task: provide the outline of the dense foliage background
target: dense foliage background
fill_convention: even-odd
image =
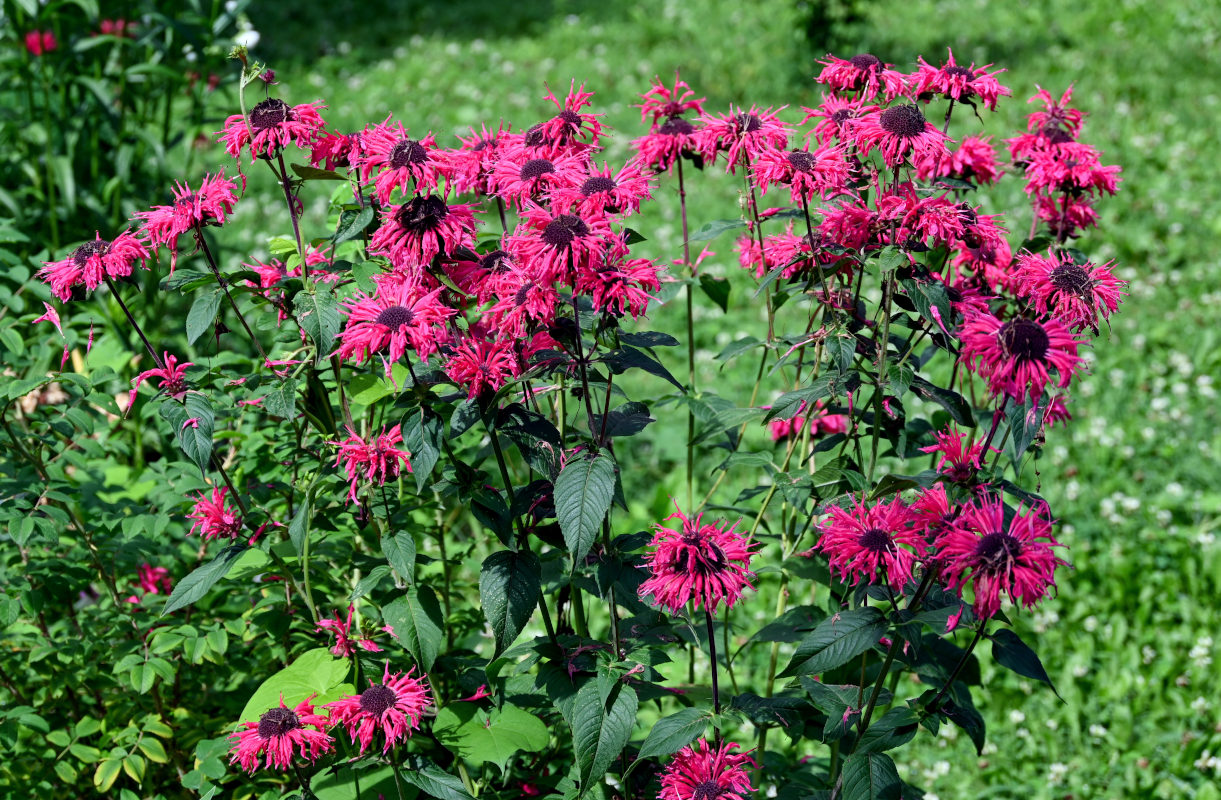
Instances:
[[[1056,475],[1044,488],[1076,567],[1053,604],[1016,624],[1039,633],[1040,653],[1064,701],[1007,674],[990,674],[990,749],[981,756],[949,726],[936,742],[917,740],[911,778],[943,798],[964,795],[1043,798],[1113,796],[1218,797],[1221,707],[1213,687],[1215,608],[1221,597],[1221,557],[1214,537],[1221,511],[1215,464],[1221,456],[1215,385],[1221,362],[1213,316],[1220,266],[1211,243],[1221,232],[1221,188],[1211,177],[1203,156],[1221,151],[1218,129],[1221,66],[1210,2],[1131,2],[1090,5],[1049,0],[1024,4],[884,2],[851,4],[648,2],[627,11],[606,3],[457,3],[400,10],[346,2],[304,15],[298,7],[256,3],[245,12],[260,39],[252,51],[275,67],[282,97],[296,104],[326,97],[329,123],[346,130],[390,113],[443,139],[500,114],[517,123],[537,118],[543,81],[560,88],[573,76],[596,92],[621,149],[639,127],[638,96],[653,76],[677,69],[713,106],[817,102],[815,58],[866,51],[900,64],[950,45],[962,61],[1003,64],[1014,95],[986,125],[1000,137],[1019,127],[1036,80],[1055,94],[1075,81],[1075,104],[1089,111],[1090,140],[1125,171],[1124,192],[1102,208],[1103,223],[1092,239],[1095,260],[1118,259],[1132,296],[1091,366],[1095,377],[1073,399],[1081,422],[1051,446],[1040,468]],[[0,332],[6,359],[53,370],[61,347],[28,322],[43,311],[26,281],[36,261],[61,257],[66,225],[84,231],[104,220],[114,189],[83,220],[61,200],[53,201],[59,234],[28,199],[5,203],[15,218],[6,228],[10,254]],[[215,131],[236,110],[232,71],[201,108],[202,88],[171,101],[177,133],[161,142],[170,171],[125,187],[123,213],[169,196],[165,177],[230,164],[221,148],[194,139],[196,130]],[[712,356],[759,323],[727,239],[704,269],[733,283],[728,313],[711,310],[696,328],[702,382],[718,381],[723,395],[750,392],[746,365],[719,370]],[[127,452],[102,452],[65,440],[65,460],[88,479],[81,490],[117,505],[179,500],[155,465],[146,467],[138,442]],[[194,702],[220,725],[235,718],[257,681],[227,648],[244,634],[237,625],[199,631],[199,667],[211,677]],[[260,173],[231,225],[217,232],[223,258],[266,252],[269,230],[283,234],[276,187]],[[642,529],[668,513],[669,495],[682,495],[682,432],[677,426],[631,458],[655,479],[654,497],[635,498],[633,525]],[[64,629],[64,639],[30,653],[5,650],[0,694],[30,684],[25,672],[52,674],[54,661],[79,661],[90,637]],[[123,371],[131,351],[116,309],[97,307],[99,335],[89,365]],[[638,225],[650,235],[641,253],[667,262],[680,252],[674,207],[657,204]],[[737,183],[708,172],[689,207],[696,226],[736,202]],[[28,574],[38,593],[75,592],[88,578],[49,563]],[[22,564],[6,554],[0,623],[17,621]],[[181,332],[187,309],[154,298],[155,280],[146,295],[169,340]],[[154,539],[185,528],[180,517],[140,518],[138,535]],[[51,740],[55,761],[93,731],[77,728]],[[96,653],[97,681],[118,681],[112,653]],[[0,768],[0,785],[14,786],[28,772],[10,757]],[[74,317],[68,340],[79,349],[93,324],[87,314]],[[682,324],[677,308],[654,313],[652,328],[672,331]],[[15,746],[22,718],[0,721],[0,748]],[[9,536],[28,539],[27,521],[12,519]],[[64,117],[87,121],[98,110],[82,106]],[[26,59],[16,34],[5,37],[17,59]],[[1020,699],[1025,712],[1004,713],[1006,698]],[[66,689],[59,702],[70,703],[88,684]],[[307,207],[316,224],[325,220],[325,207]],[[160,117],[143,120],[158,138]],[[5,137],[16,137],[16,117],[6,124]],[[25,392],[8,392],[11,408]]]

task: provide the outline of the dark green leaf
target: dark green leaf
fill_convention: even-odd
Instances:
[[[886,631],[886,621],[881,611],[873,606],[836,613],[821,622],[799,645],[793,657],[780,677],[786,677],[821,673],[842,665],[874,646]]]
[[[186,321],[186,334],[188,344],[194,343],[200,336],[211,328],[220,305],[222,293],[220,289],[209,292],[198,293],[188,313]]]
[[[541,585],[541,565],[537,556],[529,551],[500,551],[491,555],[484,561],[480,576],[480,597],[485,617],[492,627],[496,642],[495,655],[502,653],[517,637],[532,615],[537,604]]]
[[[912,389],[916,394],[925,399],[934,401],[943,407],[957,423],[970,427],[975,427],[975,419],[969,403],[958,393],[936,386],[919,376],[914,376],[912,383]]]
[[[213,586],[226,575],[235,562],[248,548],[244,545],[230,545],[222,550],[211,562],[197,568],[176,584],[161,613],[163,616],[194,603],[203,598]]]
[[[348,180],[341,174],[334,171],[316,168],[306,165],[296,163],[292,163],[290,166],[294,173],[303,180],[330,180],[341,181]]]
[[[315,285],[315,292],[301,291],[295,296],[294,303],[298,320],[313,341],[317,349],[317,360],[320,361],[329,356],[335,339],[339,333],[341,322],[337,301],[331,287],[326,284],[320,283]]]
[[[724,278],[719,278],[706,274],[699,275],[700,285],[704,292],[723,312],[727,313],[731,286],[729,281]]]
[[[333,245],[335,246],[354,238],[362,233],[374,219],[374,212],[372,206],[367,206],[359,211],[344,211],[339,228],[333,239]]]
[[[901,746],[911,740],[917,732],[919,720],[915,713],[908,706],[898,706],[890,709],[880,718],[874,720],[854,747],[854,752],[858,754],[881,752]]]
[[[644,331],[640,332],[620,332],[619,340],[623,343],[638,347],[656,347],[661,346],[670,347],[679,345],[680,341],[668,334],[655,331]]]
[[[444,636],[443,625],[443,614],[433,590],[425,586],[412,586],[404,594],[385,606],[382,612],[384,622],[391,627],[393,637],[401,641],[425,672],[431,670],[439,653]]]
[[[450,437],[457,437],[472,427],[481,417],[478,405],[474,399],[467,399],[458,405],[451,416],[450,425]]]
[[[589,790],[592,780],[601,781],[611,764],[619,755],[630,739],[638,708],[638,698],[633,688],[625,684],[618,684],[607,705],[602,702],[597,681],[589,681],[579,690],[572,712],[570,722],[573,734],[574,750],[580,770],[580,795]]]
[[[628,402],[606,414],[605,433],[607,437],[622,437],[635,435],[640,432],[651,423],[655,421],[649,414],[648,408],[645,404],[637,402]],[[594,432],[599,432],[603,430],[603,414],[594,414]]]
[[[412,414],[408,421],[402,425],[403,442],[411,455],[411,464],[418,491],[423,491],[439,458],[443,432],[442,420],[433,413],[422,408]]]
[[[740,218],[731,220],[720,220],[709,222],[704,225],[696,232],[688,237],[688,241],[693,242],[711,241],[726,231],[735,230],[746,227],[746,221]]]
[[[1011,629],[1003,628],[991,635],[993,645],[992,652],[994,659],[1000,664],[1020,675],[1046,684],[1059,696],[1049,676],[1036,653]]]
[[[410,532],[402,531],[392,535],[387,533],[382,535],[380,544],[387,561],[401,579],[408,583],[412,583],[417,552],[414,537]]]
[[[290,540],[297,555],[302,556],[309,531],[312,507],[312,498],[308,492],[302,499],[289,525],[289,532]]]
[[[899,800],[902,792],[902,784],[893,761],[890,757],[882,753],[860,753],[849,756],[844,762],[842,777],[843,792],[842,796],[844,800]]]
[[[610,507],[614,491],[615,473],[613,458],[603,452],[590,457],[578,457],[569,462],[560,472],[554,483],[554,499],[557,518],[575,567],[583,562],[597,535]]]
[[[637,761],[652,757],[670,755],[703,735],[710,721],[710,716],[706,711],[696,708],[685,708],[655,723],[641,746],[637,755]]]
[[[264,408],[269,414],[289,420],[296,418],[296,396],[298,384],[297,379],[291,377],[286,379],[265,396]]]
[[[214,413],[208,400],[203,394],[191,392],[185,396],[183,404],[168,400],[163,402],[159,409],[159,414],[172,425],[181,450],[203,471],[207,472],[212,452],[212,438],[214,426]]]
[[[718,361],[728,362],[742,353],[761,345],[761,341],[752,336],[748,336],[733,342],[724,348],[714,359]]]
[[[608,354],[601,359],[611,370],[615,374],[621,374],[631,368],[638,368],[668,381],[681,391],[686,390],[662,364],[643,352],[630,347],[625,347]]]
[[[402,771],[401,776],[403,780],[415,786],[423,793],[438,800],[474,800],[471,795],[467,793],[460,779],[441,770],[437,766],[428,765],[419,769]]]

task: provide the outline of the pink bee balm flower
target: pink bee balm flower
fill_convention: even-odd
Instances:
[[[999,180],[1001,171],[996,162],[995,150],[990,143],[991,137],[968,136],[963,138],[956,149],[947,154],[933,150],[927,150],[913,160],[919,180],[932,180],[936,178],[947,177],[982,185],[993,184]]]
[[[292,106],[277,98],[269,98],[258,103],[250,110],[249,121],[240,114],[228,117],[218,142],[223,142],[229,155],[240,161],[241,151],[249,145],[252,164],[259,157],[272,158],[290,143],[295,143],[298,147],[307,148],[324,134],[325,122],[318,113],[318,109],[326,107],[319,103],[310,103]]]
[[[132,382],[132,388],[129,394],[129,408],[134,400],[140,385],[147,380],[156,379],[161,393],[181,402],[188,390],[188,385],[184,375],[187,367],[194,366],[193,362],[178,363],[178,358],[164,351],[162,365],[140,373]]]
[[[642,95],[641,120],[646,122],[652,114],[651,124],[656,126],[658,119],[680,117],[691,109],[698,115],[703,113],[702,105],[704,98],[694,99],[695,93],[687,83],[679,78],[679,73],[676,69],[673,87],[668,87],[655,77],[649,90]]]
[[[1057,567],[1068,563],[1054,554],[1053,547],[1063,546],[1052,537],[1052,523],[1034,510],[1019,509],[1009,523],[1005,524],[1005,510],[1000,498],[982,498],[967,505],[954,523],[942,532],[936,543],[938,557],[947,561],[943,573],[949,588],[960,590],[971,582],[975,597],[974,610],[983,619],[991,618],[999,610],[1001,592],[1029,609],[1055,587],[1054,574]]]
[[[237,512],[226,507],[225,498],[228,491],[228,487],[220,487],[212,489],[212,496],[210,500],[200,493],[193,510],[187,517],[196,520],[188,534],[198,532],[205,541],[220,538],[236,539],[243,527],[242,519]]]
[[[116,279],[126,277],[132,273],[133,264],[138,261],[143,268],[150,254],[144,244],[127,230],[111,241],[102,240],[99,234],[95,234],[96,238],[79,246],[66,258],[57,262],[45,262],[37,275],[49,284],[54,295],[62,301],[69,301],[74,286],[83,285],[91,292],[108,277]]]
[[[1100,163],[1098,150],[1088,144],[1069,142],[1055,147],[1037,151],[1030,156],[1026,169],[1027,183],[1024,190],[1029,194],[1042,193],[1066,193],[1074,195],[1085,193],[1114,195],[1117,191],[1121,167],[1116,165],[1104,166]]]
[[[359,741],[361,755],[371,746],[375,733],[380,731],[384,738],[383,753],[388,753],[394,745],[410,736],[412,730],[418,729],[421,717],[430,707],[430,693],[424,674],[417,678],[411,676],[414,669],[405,674],[398,672],[390,674],[386,663],[382,684],[376,684],[370,679],[370,687],[358,695],[346,697],[327,705],[333,725],[343,725],[354,743]]]
[[[518,148],[500,159],[493,170],[490,179],[494,192],[512,207],[518,207],[527,201],[540,199],[544,192],[580,185],[586,175],[586,159],[583,155],[559,154],[548,157],[525,148]]]
[[[500,157],[500,149],[501,143],[507,132],[502,121],[496,130],[489,130],[483,123],[479,132],[471,128],[469,138],[459,135],[460,147],[448,154],[452,173],[452,187],[459,192],[474,192],[481,195],[491,195],[494,191],[491,181],[492,173]]]
[[[1077,264],[1069,252],[1056,253],[1049,250],[1046,256],[1024,252],[1017,256],[1017,278],[1021,292],[1031,298],[1036,309],[1043,314],[1052,314],[1076,332],[1088,327],[1097,334],[1099,318],[1106,320],[1116,310],[1124,294],[1125,281],[1115,278],[1111,270],[1112,261],[1098,266],[1088,262]]]
[[[816,196],[824,199],[845,192],[852,171],[842,148],[834,146],[823,146],[811,151],[807,149],[796,149],[788,151],[765,148],[751,166],[752,178],[762,193],[766,194],[770,184],[788,185],[793,203],[811,200]]]
[[[995,77],[1004,69],[989,73],[985,70],[992,65],[976,68],[973,62],[967,67],[957,65],[951,49],[947,63],[939,67],[933,67],[918,56],[918,69],[912,80],[911,93],[927,103],[935,95],[941,95],[951,99],[973,105],[977,99],[986,107],[994,111],[999,97],[1012,95],[1011,91],[999,83]]]
[[[834,95],[823,95],[823,102],[816,108],[801,107],[806,114],[801,122],[802,126],[811,120],[818,120],[806,136],[807,142],[814,139],[825,144],[835,140],[844,140],[848,138],[851,126],[855,119],[878,110],[878,106],[868,104],[863,100],[845,98]]]
[[[402,468],[411,474],[410,453],[398,447],[402,442],[401,425],[382,430],[370,443],[365,441],[348,427],[349,437],[341,442],[336,441],[328,442],[339,447],[336,464],[346,470],[350,483],[349,498],[351,502],[356,503],[356,488],[362,481],[371,484],[383,485],[389,479],[397,478]]]
[[[445,151],[438,149],[431,133],[419,140],[408,137],[406,129],[398,122],[391,124],[389,116],[385,122],[366,129],[361,137],[363,154],[359,164],[362,182],[366,182],[375,175],[374,182],[379,200],[385,205],[396,188],[407,194],[435,190],[441,178],[450,176],[450,169]]]
[[[1074,196],[1070,195],[1057,196],[1040,194],[1035,196],[1036,212],[1040,220],[1046,222],[1052,234],[1062,240],[1079,235],[1079,231],[1089,227],[1096,227],[1098,223],[1098,214],[1094,207],[1094,198],[1089,195]]]
[[[595,310],[609,312],[621,317],[630,312],[634,319],[645,313],[653,297],[648,293],[659,291],[661,287],[658,277],[659,267],[649,259],[614,259],[598,268],[587,266],[577,271],[575,287],[578,293],[589,296]]]
[[[1054,318],[1042,322],[1019,317],[1004,323],[990,313],[969,310],[961,332],[962,350],[960,358],[988,381],[992,395],[1004,394],[1019,401],[1027,396],[1037,401],[1050,379],[1050,370],[1055,369],[1059,376],[1057,386],[1065,389],[1081,366],[1082,360],[1077,354],[1079,342],[1060,321]]]
[[[393,274],[379,276],[373,296],[359,291],[343,303],[347,312],[347,323],[339,336],[340,344],[336,352],[341,359],[354,358],[359,365],[376,353],[387,353],[386,372],[403,357],[409,346],[422,361],[436,351],[444,333],[443,324],[456,313],[442,304],[439,298],[440,288],[427,292],[410,279]]]
[[[488,341],[481,338],[465,338],[457,345],[444,367],[445,374],[461,387],[467,387],[468,398],[474,398],[486,392],[492,393],[500,389],[505,383],[519,372],[518,362],[513,350],[513,342],[509,340]]]
[[[586,92],[584,84],[577,89],[574,79],[570,84],[570,91],[562,103],[554,92],[548,89],[548,94],[544,99],[556,104],[558,114],[540,125],[538,130],[545,141],[567,148],[576,145],[580,150],[598,146],[602,125],[598,118],[603,114],[581,113],[581,109],[592,104],[593,92]]]
[[[144,595],[153,594],[170,593],[172,586],[168,569],[164,567],[154,567],[145,561],[138,569],[137,580],[142,596],[133,595],[125,598],[126,602],[138,604]]]
[[[603,215],[582,216],[565,213],[555,213],[530,202],[521,211],[522,222],[512,236],[506,240],[506,249],[522,264],[542,272],[565,284],[571,285],[574,275],[569,271],[599,265],[610,242],[611,228]]]
[[[337,657],[351,658],[356,651],[349,633],[351,629],[353,619],[354,607],[351,603],[348,607],[346,619],[341,620],[338,610],[333,613],[333,618],[322,619],[317,623],[316,630],[320,631],[327,630],[334,634],[337,642],[330,648],[330,652]],[[365,638],[356,638],[355,645],[366,651],[375,652],[380,652],[381,648],[372,640]]]
[[[704,158],[713,163],[720,154],[725,153],[728,172],[736,174],[737,166],[746,166],[768,148],[782,150],[786,148],[791,131],[790,127],[780,120],[772,108],[763,109],[753,106],[747,110],[731,108],[728,114],[702,116],[699,121],[704,124],[695,134],[697,145]]]
[[[697,610],[702,606],[711,614],[723,602],[728,608],[738,601],[746,588],[754,588],[750,581],[755,575],[748,569],[753,547],[736,529],[736,524],[725,528],[723,520],[716,524],[702,524],[702,513],[692,519],[683,514],[676,504],[676,512],[665,520],[681,519],[681,529],[675,530],[655,523],[651,552],[645,558],[650,577],[641,584],[638,591],[641,596],[651,595],[656,603],[678,615],[690,601]]]
[[[948,137],[925,119],[924,115],[917,106],[910,104],[899,104],[860,118],[851,126],[855,142],[862,156],[867,155],[875,147],[879,149],[887,166],[894,167],[902,163],[910,156],[914,162],[932,157],[943,158],[949,154],[946,145]]]
[[[831,569],[838,570],[840,580],[856,585],[863,580],[871,584],[883,577],[895,591],[901,590],[911,578],[914,562],[922,556],[927,543],[914,527],[915,520],[911,511],[898,496],[889,503],[878,502],[871,506],[864,505],[863,499],[852,499],[850,510],[834,506],[829,508],[830,519],[820,525],[821,535],[816,548],[828,555]]]
[[[231,734],[230,739],[234,741],[230,763],[238,763],[249,775],[258,768],[260,754],[266,753],[264,767],[287,770],[292,763],[294,753],[311,763],[334,748],[334,741],[324,730],[330,723],[326,717],[315,714],[311,696],[292,709],[287,708],[281,699],[279,707],[269,709],[261,715],[258,722],[242,722],[244,730]]]
[[[225,178],[223,171],[215,176],[205,175],[198,191],[193,191],[185,184],[175,183],[174,204],[153,206],[149,211],[138,212],[133,216],[145,220],[141,229],[156,253],[158,247],[167,246],[171,253],[171,274],[176,264],[178,239],[182,233],[207,225],[223,225],[237,200],[238,192],[236,184]]]
[[[561,208],[575,207],[577,215],[584,217],[608,214],[625,215],[638,213],[642,202],[651,198],[651,190],[654,186],[652,177],[640,171],[637,162],[631,160],[615,174],[608,163],[601,170],[590,173],[569,186],[557,188],[549,194],[554,207]]]
[[[862,97],[869,98],[881,94],[885,102],[889,102],[906,91],[905,76],[870,54],[859,54],[847,60],[828,55],[826,60],[819,62],[825,67],[814,80],[830,87],[836,93],[851,94],[860,93]]]
[[[1059,100],[1054,100],[1047,90],[1039,86],[1037,93],[1028,99],[1028,103],[1040,102],[1044,105],[1042,110],[1031,112],[1028,116],[1027,130],[1031,133],[1037,133],[1048,138],[1061,138],[1056,134],[1063,133],[1071,140],[1080,134],[1084,120],[1084,113],[1068,105],[1072,96],[1073,87],[1071,84],[1063,93]]]
[[[433,195],[415,196],[400,206],[392,206],[384,212],[382,224],[370,239],[370,252],[386,255],[396,269],[415,274],[422,268],[429,266],[437,255],[451,255],[461,247],[473,248],[476,223],[473,213],[474,206],[467,204],[448,205],[441,197]]]
[[[361,157],[361,134],[342,134],[335,131],[323,133],[313,144],[309,160],[312,166],[329,170],[340,168],[349,168],[355,166]]]
[[[746,767],[758,766],[748,754],[735,752],[739,747],[738,743],[726,742],[710,745],[706,739],[700,739],[694,747],[686,746],[679,750],[663,771],[660,779],[661,789],[657,800],[719,800],[733,798],[744,800],[753,793]]]
[[[703,156],[699,154],[699,143],[696,137],[698,130],[696,126],[682,117],[670,117],[660,125],[655,125],[650,133],[633,141],[630,146],[638,152],[637,158],[641,164],[657,172],[668,171],[681,157],[693,160],[701,168],[703,164]]]
[[[965,434],[953,428],[933,433],[936,445],[921,448],[921,452],[941,454],[935,469],[955,483],[970,483],[981,468],[984,449],[983,442],[967,443]]]
[[[24,39],[24,43],[27,50],[31,55],[38,57],[46,53],[52,52],[58,48],[58,43],[52,30],[42,31],[33,30],[26,33]]]

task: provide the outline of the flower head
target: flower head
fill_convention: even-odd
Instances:
[[[637,152],[641,164],[658,172],[668,171],[681,158],[690,158],[701,168],[703,164],[703,157],[699,152],[698,129],[696,125],[680,116],[667,118],[661,125],[654,125],[649,134],[632,141],[631,145]]]
[[[910,157],[914,162],[932,157],[941,159],[947,152],[946,143],[948,139],[945,134],[928,122],[918,107],[912,104],[899,104],[862,117],[853,123],[852,130],[856,145],[862,155],[867,155],[875,146],[879,149],[887,166],[895,167]]]
[[[409,278],[391,273],[378,277],[373,295],[358,291],[351,299],[343,302],[348,315],[345,327],[339,336],[339,346],[336,353],[342,359],[354,358],[359,365],[376,353],[386,353],[386,371],[403,357],[409,346],[422,361],[436,351],[444,333],[443,324],[456,313],[439,301],[440,288],[428,291]]]
[[[139,262],[143,268],[150,253],[142,242],[128,231],[124,231],[111,241],[103,240],[98,233],[95,239],[79,246],[66,258],[57,262],[45,262],[37,275],[50,285],[53,294],[62,301],[69,301],[73,287],[83,285],[91,292],[108,277],[115,279],[126,277],[132,273],[133,264]]]
[[[1005,510],[1000,498],[981,498],[967,505],[952,525],[943,530],[936,543],[938,557],[947,561],[943,573],[949,587],[960,590],[970,582],[974,592],[974,611],[981,618],[991,618],[999,610],[1001,592],[1029,609],[1055,587],[1054,574],[1057,567],[1068,563],[1054,554],[1053,547],[1063,546],[1052,537],[1052,524],[1034,509],[1018,509],[1009,523],[1005,522]]]
[[[906,85],[903,74],[890,68],[893,65],[883,63],[875,56],[866,53],[857,55],[847,60],[828,55],[826,60],[818,62],[825,67],[814,80],[830,87],[834,92],[846,94],[860,93],[862,97],[869,98],[881,94],[884,101],[888,102],[906,91]]]
[[[926,150],[913,159],[917,176],[921,180],[930,180],[946,177],[982,185],[993,184],[999,180],[1001,171],[996,162],[995,151],[990,143],[991,137],[968,136],[963,138],[955,150],[948,153],[932,149]]]
[[[446,152],[437,148],[434,137],[430,134],[418,139],[410,138],[401,123],[392,123],[388,117],[385,122],[366,129],[361,136],[362,153],[359,162],[361,180],[366,183],[373,176],[378,199],[386,205],[395,189],[400,189],[406,194],[436,190],[440,179],[448,177],[451,171]]]
[[[126,598],[126,602],[136,604],[140,603],[141,597],[150,594],[170,593],[172,586],[168,568],[162,567],[154,567],[145,561],[138,569],[137,576],[137,582],[142,596],[132,595]]]
[[[864,99],[851,99],[832,94],[823,96],[823,102],[816,108],[802,107],[807,115],[800,121],[803,125],[813,119],[818,120],[806,136],[807,141],[815,139],[825,144],[833,140],[842,141],[849,139],[851,126],[856,119],[878,110],[878,106],[869,104]]]
[[[421,717],[430,707],[430,693],[425,676],[413,677],[411,672],[390,674],[387,662],[381,684],[370,681],[370,687],[357,695],[346,697],[328,704],[332,724],[343,725],[354,743],[359,742],[361,755],[371,746],[375,732],[380,731],[384,738],[383,753],[389,752],[394,745],[410,736],[411,731],[418,728]]]
[[[705,98],[694,99],[695,93],[687,83],[679,78],[679,74],[676,69],[673,87],[666,86],[659,78],[655,77],[649,90],[642,95],[641,114],[642,122],[647,120],[655,127],[659,119],[679,117],[691,109],[698,115],[703,113],[702,104]]]
[[[356,488],[362,482],[381,486],[389,479],[398,477],[403,466],[409,474],[412,470],[409,459],[411,454],[397,446],[402,443],[401,425],[396,425],[382,431],[368,443],[348,427],[349,437],[341,442],[328,442],[339,447],[335,466],[345,468],[350,483],[349,498],[351,502],[356,503]]]
[[[726,158],[726,171],[736,174],[737,166],[745,166],[756,159],[766,148],[783,150],[787,146],[791,128],[780,120],[772,108],[763,109],[753,106],[747,110],[731,108],[728,113],[717,115],[706,114],[699,119],[703,126],[695,133],[697,145],[704,158],[711,162],[723,153]]]
[[[912,512],[898,496],[889,503],[878,502],[867,507],[863,500],[854,498],[849,509],[833,506],[829,508],[830,518],[821,524],[817,549],[828,555],[831,569],[838,570],[840,578],[855,585],[863,580],[872,584],[884,577],[893,589],[901,590],[910,579],[915,561],[922,556],[926,543],[918,531],[913,528],[914,518]]]
[[[333,612],[333,618],[326,618],[319,621],[316,627],[317,631],[327,630],[334,634],[337,642],[330,648],[330,652],[337,657],[351,658],[356,652],[350,633],[353,620],[354,606],[349,603],[346,619],[341,620],[339,611]],[[381,648],[370,639],[358,637],[355,641],[355,645],[366,651],[375,652],[380,652]]]
[[[679,519],[682,523],[678,531],[655,523],[652,552],[644,558],[650,575],[639,587],[640,596],[651,595],[658,604],[677,614],[691,601],[696,609],[702,606],[712,614],[722,602],[730,609],[746,588],[754,588],[750,581],[755,575],[749,569],[749,562],[754,553],[751,545],[736,528],[736,524],[725,527],[724,522],[703,524],[701,513],[692,519],[683,514],[676,504],[676,511],[665,520]]]
[[[936,95],[975,105],[976,100],[995,112],[999,97],[1012,95],[1011,91],[999,83],[995,76],[1004,70],[987,73],[988,65],[977,68],[972,62],[968,68],[957,64],[950,49],[948,61],[940,67],[933,67],[918,56],[918,71],[913,77],[911,93],[926,102]]]
[[[1119,307],[1126,282],[1115,277],[1111,270],[1112,261],[1098,266],[1089,262],[1077,263],[1070,252],[1056,253],[1050,249],[1046,256],[1023,252],[1017,256],[1017,279],[1021,292],[1032,299],[1035,307],[1040,313],[1053,315],[1075,332],[1087,327],[1097,333],[1100,319],[1105,320]]]
[[[195,520],[188,534],[198,532],[205,541],[220,538],[236,539],[242,530],[243,522],[240,514],[226,506],[225,498],[228,491],[227,487],[213,488],[211,499],[206,498],[202,492],[198,496],[193,510],[187,517]]]
[[[574,272],[599,263],[610,245],[611,228],[605,216],[600,214],[585,216],[548,210],[530,202],[520,211],[521,223],[512,235],[507,238],[505,248],[522,264],[541,270],[541,274],[550,275],[553,279],[570,286],[574,278]]]
[[[751,166],[752,178],[762,193],[766,194],[770,184],[774,183],[789,187],[791,197],[794,203],[811,200],[816,196],[824,199],[845,192],[852,172],[843,149],[837,146],[824,145],[813,150],[805,149],[782,150],[774,149],[763,149]]]
[[[489,130],[484,124],[478,133],[471,127],[470,138],[459,136],[460,148],[449,153],[452,185],[459,192],[471,191],[481,195],[490,195],[494,191],[491,179],[492,173],[500,157],[500,148],[507,132],[502,121],[496,130]]]
[[[439,196],[428,194],[413,197],[400,206],[391,206],[384,212],[382,224],[370,239],[370,252],[386,255],[396,269],[414,274],[420,269],[428,266],[437,255],[451,255],[461,247],[473,247],[476,224],[473,212],[474,206],[467,204],[448,204]]]
[[[295,143],[298,147],[307,148],[324,133],[325,123],[317,110],[326,107],[319,103],[309,103],[292,106],[277,98],[269,98],[258,103],[251,109],[248,120],[240,114],[229,116],[218,140],[224,143],[228,154],[239,161],[243,149],[249,145],[252,164],[257,157],[271,158],[291,143]]]
[[[58,48],[58,43],[52,30],[41,31],[35,30],[31,30],[25,34],[24,43],[27,50],[31,55],[39,57],[45,53],[52,52]]]
[[[362,154],[360,133],[342,134],[336,131],[323,133],[313,144],[309,160],[312,166],[329,170],[354,167]]]
[[[1003,394],[1020,401],[1027,396],[1037,401],[1050,379],[1050,370],[1054,369],[1059,375],[1058,386],[1065,389],[1083,362],[1077,354],[1079,343],[1059,320],[1052,318],[1042,322],[1020,317],[1003,322],[990,313],[968,310],[961,334],[962,348],[961,359],[987,380],[993,396]]]
[[[285,707],[282,698],[278,707],[272,708],[262,714],[257,722],[242,722],[244,730],[231,734],[230,739],[234,742],[231,748],[232,755],[230,763],[239,763],[246,772],[252,774],[258,768],[259,755],[266,753],[264,767],[285,770],[291,765],[294,753],[311,763],[334,748],[334,741],[324,730],[329,723],[326,717],[315,714],[311,696],[292,709]]]
[[[546,99],[555,104],[558,112],[555,116],[537,126],[537,134],[546,142],[554,146],[586,150],[598,146],[602,125],[598,118],[603,114],[582,113],[581,109],[592,104],[593,92],[586,92],[584,84],[578,88],[572,80],[568,94],[562,102],[549,87]]]
[[[495,392],[519,372],[518,362],[513,350],[513,342],[509,340],[499,340],[489,341],[483,338],[468,337],[464,339],[455,347],[444,368],[446,375],[457,384],[467,388],[469,398],[474,398],[486,392]]]
[[[609,164],[604,164],[601,170],[587,172],[568,186],[559,186],[551,191],[550,198],[555,208],[575,208],[578,215],[584,217],[612,214],[628,215],[639,212],[642,201],[651,199],[652,177],[640,171],[636,161],[630,161],[615,173]]]
[[[666,767],[660,779],[661,787],[657,800],[716,800],[736,798],[742,800],[754,793],[746,767],[756,767],[755,761],[747,754],[734,752],[740,747],[737,743],[725,742],[710,746],[707,740],[701,739],[693,746],[686,746],[679,750]]]
[[[490,182],[495,194],[503,199],[512,207],[518,207],[530,200],[539,200],[544,192],[550,192],[579,185],[585,179],[587,158],[583,155],[571,154],[546,155],[541,153],[533,153],[525,148],[515,148],[499,160],[490,176]]]
[[[984,442],[967,443],[967,435],[953,428],[933,433],[936,445],[921,448],[921,452],[941,454],[935,468],[955,483],[970,483],[981,468],[984,454]]]
[[[187,367],[194,366],[192,362],[179,363],[176,357],[164,351],[162,364],[152,369],[139,373],[132,383],[132,387],[129,394],[129,408],[134,400],[140,385],[147,380],[154,379],[158,381],[158,388],[161,393],[181,402],[188,391],[185,373]]]
[[[173,205],[155,205],[148,211],[138,212],[133,216],[145,220],[141,232],[146,236],[154,251],[164,245],[171,251],[171,274],[176,264],[178,238],[182,233],[207,225],[223,225],[239,197],[236,183],[225,178],[223,171],[214,176],[205,175],[199,189],[195,191],[185,184],[177,183],[173,192],[174,200]]]

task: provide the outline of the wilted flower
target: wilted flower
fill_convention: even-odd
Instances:
[[[167,246],[171,253],[171,274],[176,264],[178,238],[182,233],[207,225],[222,225],[230,214],[238,196],[237,186],[234,182],[225,178],[223,171],[214,176],[205,175],[198,191],[193,191],[187,184],[176,183],[173,193],[175,202],[171,205],[155,205],[148,211],[138,212],[133,216],[145,220],[141,230],[147,237],[155,252],[161,246]]]

